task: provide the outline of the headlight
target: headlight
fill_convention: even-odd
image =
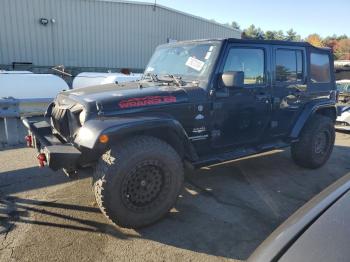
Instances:
[[[81,125],[83,125],[84,124],[86,120],[87,114],[85,110],[83,110],[79,115],[79,120]]]

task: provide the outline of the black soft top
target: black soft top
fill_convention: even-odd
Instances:
[[[311,47],[317,49],[319,49],[324,51],[328,51],[331,49],[327,47],[322,48],[318,47],[316,47],[307,42],[285,41],[287,40],[259,40],[251,39],[253,40],[247,39],[241,39],[227,38],[229,39],[225,39],[229,42],[236,43],[243,43],[260,44],[277,45],[296,46],[307,47]]]
[[[318,47],[316,47],[307,42],[286,41],[284,40],[268,40],[250,39],[246,39],[226,38],[215,38],[211,39],[188,40],[171,43],[170,45],[174,45],[186,43],[204,42],[219,41],[224,42],[226,41],[230,43],[252,44],[260,44],[275,45],[279,45],[305,47],[313,48],[313,49],[325,52],[330,52],[331,50],[330,48],[326,47],[322,48]]]

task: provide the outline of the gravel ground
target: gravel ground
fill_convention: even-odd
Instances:
[[[350,134],[337,133],[336,145],[330,161],[319,170],[307,170],[295,166],[290,158],[289,150],[273,152],[198,170],[188,176],[183,192],[175,208],[159,223],[141,230],[134,230],[115,227],[105,219],[96,206],[91,189],[91,179],[88,172],[82,173],[80,179],[72,181],[65,177],[62,172],[53,172],[46,168],[42,169],[37,168],[33,149],[21,148],[0,151],[0,261],[135,261],[238,261],[246,259],[252,252],[269,234],[298,208],[334,181],[350,172]]]

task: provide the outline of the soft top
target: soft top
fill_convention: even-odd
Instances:
[[[215,38],[211,39],[206,39],[190,40],[180,41],[164,45],[179,45],[187,43],[206,42],[212,42],[219,41],[223,42],[226,41],[231,43],[250,44],[258,44],[277,45],[293,46],[304,47],[309,47],[319,51],[330,52],[331,50],[330,48],[326,47],[316,47],[307,42],[285,41],[287,40],[270,40],[250,39],[246,39],[226,38]]]

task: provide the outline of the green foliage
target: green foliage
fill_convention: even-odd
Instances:
[[[286,40],[286,36],[285,36],[283,31],[282,30],[278,30],[277,32],[276,30],[276,40]]]
[[[292,28],[286,32],[286,39],[290,41],[301,41],[301,36],[296,33],[298,32],[295,32]]]
[[[276,31],[266,31],[265,34],[265,39],[268,40],[275,40],[277,39],[277,35]]]
[[[230,26],[235,29],[240,29],[240,26],[237,22],[233,21],[232,21]]]
[[[257,27],[253,24],[248,27],[242,30],[242,39],[256,39],[275,40],[298,41],[306,41],[315,46],[320,47],[328,47],[332,49],[334,54],[335,59],[350,59],[350,38],[346,35],[336,35],[328,36],[324,38],[317,34],[311,34],[304,39],[295,31],[292,28],[285,32],[281,30],[268,30],[264,32],[260,27]],[[236,29],[241,29],[240,25],[235,21],[230,22],[232,23],[226,23],[226,25]]]
[[[244,29],[242,34],[242,38],[253,39],[277,40],[301,41],[301,37],[292,29],[288,30],[285,34],[282,30],[274,31],[269,30],[265,32],[259,27],[257,27],[254,25],[250,25],[248,28]],[[231,25],[231,26],[235,28],[240,28],[236,26],[238,25],[234,20]]]
[[[264,39],[264,33],[261,29],[256,27],[252,24],[247,29],[243,30],[243,34],[245,38],[252,39]]]
[[[344,34],[339,36],[334,34],[332,36],[328,36],[324,38],[317,34],[311,34],[304,39],[295,31],[292,28],[285,32],[281,30],[268,30],[264,32],[260,27],[257,27],[253,24],[248,27],[242,30],[242,39],[256,39],[275,40],[298,41],[304,41],[308,42],[313,45],[319,47],[328,47],[332,49],[334,54],[335,59],[350,59],[350,38]],[[226,25],[236,29],[241,29],[240,25],[235,21],[230,22],[232,23],[226,23]]]

